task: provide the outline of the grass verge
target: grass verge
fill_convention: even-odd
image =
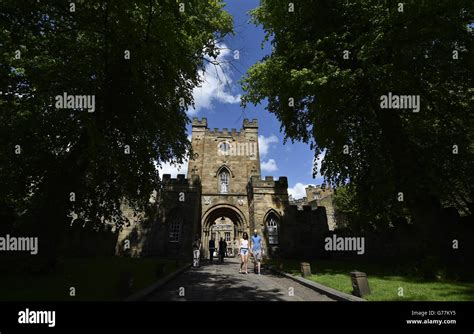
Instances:
[[[339,260],[315,260],[311,262],[311,270],[313,275],[306,278],[313,281],[349,294],[353,293],[350,276],[350,272],[356,270],[364,272],[368,275],[369,286],[372,293],[364,298],[370,301],[474,301],[474,283],[468,282],[457,282],[445,280],[427,280],[408,275],[399,274],[404,271],[402,267],[389,264],[359,263],[353,261]],[[300,261],[296,260],[272,260],[268,262],[278,268],[282,265],[283,271],[295,275],[301,275],[300,270]]]

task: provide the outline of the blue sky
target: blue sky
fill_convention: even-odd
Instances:
[[[296,198],[304,197],[304,187],[309,184],[321,184],[323,180],[320,176],[313,180],[312,169],[314,155],[307,144],[286,142],[283,146],[283,135],[280,131],[280,124],[274,115],[265,110],[265,104],[254,106],[249,105],[245,110],[240,106],[240,97],[243,92],[240,86],[239,81],[250,66],[271,52],[271,47],[268,42],[262,50],[261,46],[264,36],[264,32],[262,28],[249,23],[249,11],[258,6],[259,0],[227,0],[225,9],[233,16],[235,35],[228,37],[220,43],[222,50],[218,60],[222,65],[218,67],[208,64],[204,73],[202,73],[203,85],[194,90],[195,108],[187,112],[189,117],[207,118],[209,128],[232,128],[241,129],[243,118],[258,119],[259,123],[259,137],[262,177],[271,175],[275,177],[287,176],[289,184],[289,193]],[[175,166],[166,163],[162,169],[162,173],[170,173],[174,176],[178,173],[186,173],[187,165]],[[235,51],[238,51],[238,59],[234,59]],[[191,126],[187,131],[191,134]]]

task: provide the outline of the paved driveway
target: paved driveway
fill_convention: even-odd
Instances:
[[[146,300],[163,301],[278,301],[331,301],[331,299],[288,278],[262,270],[262,275],[257,275],[253,273],[252,263],[249,264],[249,274],[239,274],[239,259],[227,258],[224,264],[204,264],[199,268],[191,268],[179,275],[149,296]]]

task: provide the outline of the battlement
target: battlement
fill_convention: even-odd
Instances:
[[[251,121],[247,119],[244,119],[243,122],[243,127],[244,129],[249,128],[258,128],[258,120],[256,119],[254,119]]]
[[[211,130],[207,129],[207,134],[211,135],[220,136],[228,136],[237,137],[241,135],[241,132],[236,130],[235,128],[231,129],[231,131],[228,130],[228,128],[223,128],[221,131],[219,128],[215,128]]]
[[[309,205],[303,205],[301,208],[294,204],[290,204],[287,208],[287,214],[292,215],[297,215],[301,218],[306,217],[308,217],[308,215],[318,217],[318,216],[322,216],[326,217],[326,208],[322,206],[313,207]],[[301,221],[306,221],[305,219],[301,219]]]
[[[195,127],[197,128],[202,127],[207,128],[208,124],[207,122],[207,118],[203,118],[200,120],[196,117],[194,117],[192,121],[192,127],[195,128]]]
[[[200,180],[199,175],[197,175],[193,174],[191,178],[189,179],[183,174],[179,174],[178,173],[177,178],[171,178],[171,174],[163,174],[162,177],[163,184],[166,186],[173,186],[177,185],[184,186],[194,186],[199,184]]]
[[[311,190],[330,190],[333,188],[329,185],[323,184],[319,185],[308,185],[307,188]]]
[[[219,128],[208,129],[208,123],[206,118],[198,119],[196,116],[192,121],[192,125],[193,131],[201,132],[204,130],[207,135],[216,136],[228,136],[237,137],[243,135],[247,129],[253,129],[253,130],[249,132],[254,132],[254,128],[255,129],[258,129],[258,120],[256,119],[251,120],[245,119],[243,121],[243,125],[242,129],[238,131],[236,128],[232,128],[229,132],[228,128],[219,129]]]
[[[281,176],[278,180],[274,180],[273,176],[266,176],[265,179],[261,179],[261,175],[255,175],[251,177],[250,182],[251,186],[255,188],[258,187],[262,187],[269,188],[267,187],[278,188],[287,188],[288,186],[288,182],[287,177]]]

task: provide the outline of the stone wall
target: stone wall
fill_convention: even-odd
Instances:
[[[304,206],[302,210],[298,210],[296,206],[289,206],[286,210],[283,217],[280,229],[280,246],[277,254],[282,257],[305,259],[316,258],[325,256],[324,247],[324,239],[327,235],[329,230],[327,221],[326,212],[324,207],[311,208],[311,206]]]
[[[200,231],[200,201],[201,197],[199,177],[195,175],[190,179],[186,179],[184,175],[179,175],[175,180],[165,173],[163,177],[163,189],[157,193],[154,210],[146,217],[143,213],[134,217],[129,209],[123,209],[132,223],[122,230],[119,235],[116,252],[119,255],[128,255],[133,257],[148,256],[165,256],[171,258],[181,258],[188,259],[192,258],[192,244],[194,236]],[[180,221],[179,241],[170,243],[170,223],[174,218]],[[126,249],[125,240],[130,241],[130,250]]]

